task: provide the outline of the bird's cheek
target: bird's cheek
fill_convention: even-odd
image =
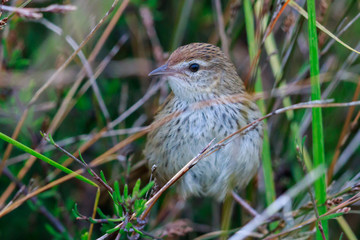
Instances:
[[[168,78],[169,82],[173,82],[177,84],[181,84],[182,81],[183,83],[183,78],[182,76],[177,74],[178,75],[168,76]]]
[[[169,80],[169,84],[172,90],[175,91],[178,89],[179,89],[183,88],[185,84],[182,79],[174,77],[169,77],[168,80]]]
[[[182,85],[187,83],[191,81],[191,78],[188,76],[182,73],[178,73],[180,74],[177,74],[173,76],[169,76],[169,80],[172,81],[177,82],[177,84]]]

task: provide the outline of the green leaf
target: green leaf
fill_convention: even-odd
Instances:
[[[123,201],[122,197],[120,193],[120,189],[118,181],[115,181],[114,184],[114,192],[113,194],[115,198],[114,200],[115,202],[119,202],[119,203],[123,202]]]
[[[134,227],[133,229],[134,231],[142,236],[143,236],[143,233]]]
[[[108,218],[108,216],[107,216],[102,212],[100,208],[96,208],[98,209],[96,210],[100,217],[106,219],[104,218]]]
[[[33,202],[29,201],[27,201],[27,203],[29,207],[32,211],[36,211],[38,208]]]
[[[126,183],[124,187],[123,197],[123,201],[127,201],[126,200],[128,197],[128,186]]]
[[[125,227],[125,229],[129,231],[133,226],[134,225],[130,222],[128,222]]]
[[[53,239],[63,239],[63,236],[57,231],[49,224],[45,224],[45,229],[49,232]]]
[[[89,222],[95,224],[98,222],[96,221],[91,217],[89,217]]]
[[[80,213],[79,213],[77,208],[77,204],[75,202],[74,208],[72,210],[73,215],[77,218],[80,217]]]
[[[140,199],[136,199],[134,202],[134,205],[133,206],[136,213],[137,211],[137,210],[140,206],[140,201],[139,203]]]
[[[135,184],[134,189],[133,187],[132,198],[134,199],[138,197],[139,189],[140,189],[141,181],[142,180],[138,179]]]
[[[344,234],[342,233],[344,232],[342,232],[339,238],[339,240],[342,240]]]
[[[120,217],[122,218],[107,218],[108,222],[121,222],[125,220],[125,217]]]
[[[12,53],[10,58],[8,62],[8,67],[10,68],[19,69],[23,69],[29,66],[30,60],[22,57],[22,53],[21,50],[17,49],[15,49]]]
[[[319,63],[318,44],[318,39],[316,25],[316,15],[315,0],[307,0],[308,14],[308,28],[309,50],[310,71],[311,79],[311,100],[313,101],[321,99],[321,92],[319,75],[320,73]],[[326,165],[325,158],[324,142],[323,125],[322,112],[321,108],[312,108],[312,131],[313,163],[313,167],[315,168],[321,165]],[[314,182],[315,197],[317,202],[321,204],[325,203],[327,198],[326,185],[326,175],[323,175]],[[324,233],[327,240],[329,235],[329,234],[327,221],[321,221]],[[324,214],[327,210],[325,205],[321,205],[317,208],[320,215]],[[322,234],[317,227],[316,236],[317,239],[322,239]]]
[[[55,141],[53,139],[51,134],[49,134],[47,135],[51,144],[55,145]]]
[[[100,174],[100,176],[103,181],[107,184],[108,184],[104,175],[103,171],[101,169]]]
[[[87,164],[84,160],[81,154],[80,149],[79,152],[79,157],[82,162],[86,167],[87,165]],[[93,177],[94,177],[94,175],[89,168],[87,168],[87,172]]]
[[[136,216],[139,217],[143,212],[146,208],[146,200],[144,199],[139,199],[137,205],[136,212]]]
[[[89,233],[87,232],[83,233],[81,236],[81,240],[88,240],[88,237]]]
[[[338,212],[340,213],[336,213],[320,217],[319,219],[320,221],[333,219],[341,216],[345,214],[344,212]]]
[[[140,192],[138,195],[139,198],[143,197],[154,185],[155,182],[154,181],[150,181]]]
[[[122,210],[121,212],[118,204],[114,202],[114,206],[115,214],[120,217],[123,216]]]
[[[121,227],[116,227],[111,229],[110,229],[105,232],[108,234],[110,234],[115,232],[119,230],[120,228]]]

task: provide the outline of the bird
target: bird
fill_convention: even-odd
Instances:
[[[175,116],[160,126],[151,130],[148,134],[147,141],[143,152],[150,168],[156,166],[154,173],[157,185],[163,185],[194,157],[200,153],[212,140],[219,141],[261,117],[261,112],[249,93],[247,93],[243,82],[237,73],[235,66],[219,47],[206,43],[191,43],[178,48],[171,54],[166,63],[149,73],[150,77],[158,76],[166,78],[172,91],[154,117],[154,121],[160,121],[168,116]],[[240,190],[245,187],[256,173],[259,166],[262,149],[263,133],[263,126],[261,122],[250,130],[236,135],[231,141],[214,153],[201,160],[180,179],[178,183],[179,194],[186,199],[191,196],[200,197],[212,197],[219,201],[223,201],[226,195],[234,190]],[[235,102],[233,96],[241,96]],[[193,108],[196,104],[201,107]],[[181,114],[173,115],[180,112]]]

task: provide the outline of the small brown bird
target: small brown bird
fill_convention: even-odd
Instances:
[[[217,142],[262,116],[259,109],[246,92],[242,81],[238,75],[234,66],[231,62],[219,48],[213,45],[204,43],[193,43],[178,48],[171,55],[166,64],[152,71],[148,76],[163,76],[167,78],[173,92],[155,117],[155,121],[162,119],[167,116],[178,111],[183,111],[183,113],[150,132],[144,153],[149,163],[150,169],[155,163],[157,167],[155,173],[157,182],[163,184],[176,174],[180,169],[203,149],[213,138]],[[236,137],[229,143],[218,151],[203,159],[181,178],[179,184],[180,194],[185,197],[193,195],[198,196],[211,196],[221,201],[229,191],[246,186],[258,169],[260,162],[260,156],[262,148],[263,127],[260,123],[253,129]],[[190,108],[195,104],[207,101],[212,103],[196,108]],[[240,95],[242,100],[230,102],[229,98],[234,95]]]

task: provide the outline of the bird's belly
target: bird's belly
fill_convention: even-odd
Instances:
[[[165,124],[150,135],[146,149],[146,153],[150,166],[157,165],[156,175],[159,182],[163,184],[172,177],[193,158],[197,156],[213,139],[217,142],[234,132],[238,129],[240,120],[230,116],[224,115],[207,115],[202,110],[183,114]],[[217,196],[220,200],[229,189],[238,186],[244,186],[255,172],[259,164],[259,152],[261,148],[261,142],[257,131],[252,131],[240,137],[240,135],[216,152],[199,161],[189,172],[184,175],[180,181],[180,190],[185,196],[190,195],[210,195]],[[249,141],[250,138],[259,140],[255,142]]]
[[[187,116],[183,119],[177,124],[176,124],[178,120],[176,119],[168,124],[168,126],[164,126],[164,128],[171,129],[166,138],[164,138],[163,145],[163,150],[167,159],[162,158],[161,161],[168,161],[166,168],[167,174],[174,175],[193,158],[197,155],[215,138],[218,140],[224,136],[216,136],[212,131],[212,125],[202,119],[202,116],[197,114],[192,114]]]
[[[195,111],[190,113],[185,113],[165,124],[156,131],[151,138],[152,139],[147,147],[151,152],[150,157],[148,153],[145,154],[148,156],[150,165],[156,164],[158,173],[165,182],[174,175],[193,158],[199,154],[214,138],[216,143],[236,130],[236,123],[225,124],[224,121],[213,116],[209,116],[202,111]],[[213,154],[202,160],[197,165],[200,167],[194,167],[195,170],[199,168],[205,168],[214,173],[214,175],[218,174],[222,167],[222,162],[216,160],[216,154]],[[228,149],[223,149],[219,151],[226,153]],[[151,149],[156,149],[156,151],[152,151]]]

